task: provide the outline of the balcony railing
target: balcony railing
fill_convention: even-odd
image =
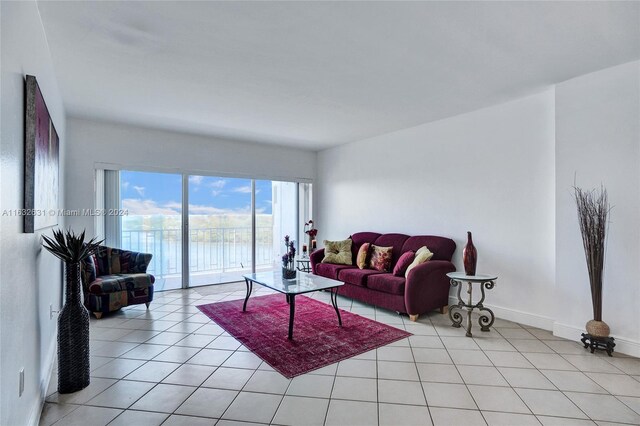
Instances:
[[[250,227],[237,227],[235,228],[204,228],[190,229],[189,248],[189,273],[222,273],[232,271],[251,270],[251,247],[252,243]],[[148,253],[152,253],[153,257],[148,268],[149,273],[159,276],[182,274],[181,250],[182,232],[180,228],[166,229],[130,230],[122,230],[122,245],[124,249]],[[275,261],[273,246],[273,227],[256,227],[256,268],[268,267],[273,265]]]

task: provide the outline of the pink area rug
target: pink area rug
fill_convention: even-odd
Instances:
[[[293,340],[287,340],[289,313],[289,307],[283,294],[264,295],[248,299],[247,312],[242,312],[243,299],[197,306],[200,310],[272,367],[286,377],[291,378],[354,356],[412,335],[407,332],[340,309],[343,326],[339,327],[336,313],[331,305],[303,296],[296,296],[296,308],[294,324]]]

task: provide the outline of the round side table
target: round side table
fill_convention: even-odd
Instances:
[[[467,315],[466,337],[472,337],[471,329],[472,325],[472,313],[474,309],[478,309],[481,313],[478,321],[482,331],[489,331],[495,320],[495,315],[491,310],[483,306],[485,298],[485,289],[490,290],[494,287],[498,276],[479,274],[473,276],[467,275],[463,272],[453,272],[445,274],[450,278],[451,287],[458,287],[457,291],[458,303],[449,306],[449,314],[453,327],[460,328],[463,320],[463,313],[466,309]],[[480,300],[474,305],[472,301],[472,292],[474,284],[479,284],[482,296]],[[468,303],[464,302],[461,296],[462,285],[465,281],[467,285]]]

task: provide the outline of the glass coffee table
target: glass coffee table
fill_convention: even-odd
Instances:
[[[297,272],[295,279],[288,280],[283,278],[281,271],[263,272],[244,275],[247,291],[243,306],[243,311],[246,311],[247,303],[252,292],[254,282],[258,284],[284,294],[289,305],[290,314],[289,319],[288,338],[290,341],[293,337],[293,329],[295,309],[295,296],[301,294],[322,290],[329,290],[331,294],[331,302],[338,318],[338,325],[342,326],[341,316],[337,304],[337,296],[338,288],[344,284],[343,282],[303,272]]]

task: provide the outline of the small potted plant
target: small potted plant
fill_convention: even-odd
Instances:
[[[294,265],[294,261],[296,250],[293,241],[290,241],[290,238],[287,234],[284,238],[286,252],[282,257],[282,264],[283,262],[282,271],[282,275],[284,279],[295,279],[296,275],[296,270]]]
[[[85,242],[85,231],[78,235],[68,229],[65,234],[60,230],[53,230],[53,239],[43,235],[43,247],[64,262],[66,274],[65,295],[65,303],[59,314],[58,321],[58,392],[62,394],[75,392],[85,388],[90,384],[89,344],[89,313],[82,303],[81,296],[81,261],[96,252],[102,242],[94,238]]]

